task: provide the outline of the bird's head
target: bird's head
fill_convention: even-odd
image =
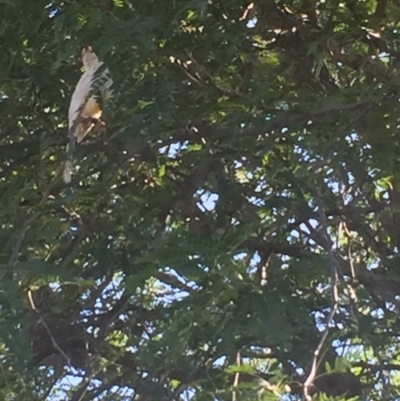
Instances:
[[[85,68],[89,68],[95,66],[99,61],[97,56],[94,52],[91,46],[84,46],[82,50],[82,56],[83,66],[84,64]]]

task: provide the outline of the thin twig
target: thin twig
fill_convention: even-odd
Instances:
[[[57,382],[61,376],[62,373],[57,371],[57,369],[54,370],[53,379],[51,385],[49,385],[47,389],[42,395],[42,399],[44,400],[48,399],[49,396]]]
[[[236,401],[238,400],[237,395],[237,393],[235,389],[238,387],[240,379],[240,372],[236,372],[235,375],[233,384],[232,401]],[[236,362],[237,366],[240,366],[241,364],[241,355],[240,351],[238,351],[236,357]]]
[[[14,266],[15,263],[18,258],[19,252],[21,246],[26,233],[36,218],[36,216],[30,216],[23,224],[23,225],[17,237],[16,242],[13,248],[12,254],[8,262],[8,266],[10,267]],[[2,276],[3,276],[5,272],[4,271]]]
[[[23,224],[17,236],[17,238],[7,265],[9,269],[5,270],[0,275],[0,281],[4,276],[8,270],[13,268],[17,261],[22,243],[27,232],[31,226],[37,218],[36,214],[27,218]],[[44,205],[47,201],[53,188],[61,178],[63,172],[64,166],[62,165],[59,170],[57,174],[50,182],[48,186],[44,189],[39,205],[40,206]]]
[[[338,270],[333,249],[333,244],[329,236],[328,230],[328,226],[322,200],[320,196],[316,192],[315,197],[318,207],[320,221],[322,228],[322,234],[325,238],[326,247],[325,248],[328,254],[329,265],[331,274],[331,310],[328,316],[325,329],[315,350],[314,351],[309,375],[303,385],[303,400],[310,401],[311,397],[309,393],[310,388],[316,376],[319,356],[324,345],[330,330],[330,327],[332,323],[339,304],[338,293],[338,283],[339,285]]]
[[[248,5],[247,6],[244,11],[242,15],[239,19],[239,21],[246,20],[249,15],[250,11],[254,8],[254,2],[253,2]]]

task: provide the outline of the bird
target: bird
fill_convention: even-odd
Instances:
[[[81,143],[88,133],[95,127],[104,127],[105,123],[101,120],[102,114],[102,101],[107,101],[112,95],[111,87],[113,83],[107,68],[103,69],[104,62],[99,61],[98,57],[91,46],[84,46],[82,50],[82,60],[85,71],[80,78],[75,88],[71,98],[68,115],[68,132],[69,142],[66,149],[67,155],[63,173],[64,182],[68,183],[71,181],[72,165],[72,154],[76,143]]]

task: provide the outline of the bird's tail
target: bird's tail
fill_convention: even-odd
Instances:
[[[63,173],[63,178],[64,182],[68,184],[69,183],[71,182],[72,168],[72,162],[68,160],[65,163]]]
[[[63,178],[65,183],[69,183],[71,182],[71,178],[73,166],[72,161],[73,152],[75,145],[75,139],[74,137],[70,135],[70,140],[66,147],[66,160],[64,166],[63,174]]]

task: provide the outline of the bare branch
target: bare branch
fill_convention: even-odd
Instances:
[[[237,390],[236,392],[235,388],[238,387],[240,379],[240,372],[236,372],[235,375],[233,384],[232,401],[238,401],[237,394]],[[236,363],[239,367],[241,364],[241,355],[240,351],[238,351],[236,357]]]
[[[339,278],[338,273],[338,269],[334,255],[333,247],[333,243],[329,237],[328,226],[322,200],[318,193],[315,193],[315,199],[318,206],[320,221],[322,228],[322,234],[325,239],[325,249],[328,254],[329,265],[331,274],[331,310],[327,319],[325,330],[323,332],[319,342],[315,350],[311,364],[311,368],[308,376],[303,386],[303,400],[308,401],[312,399],[309,392],[310,388],[316,377],[319,360],[319,356],[324,345],[330,330],[330,327],[332,323],[339,304],[338,291]]]

